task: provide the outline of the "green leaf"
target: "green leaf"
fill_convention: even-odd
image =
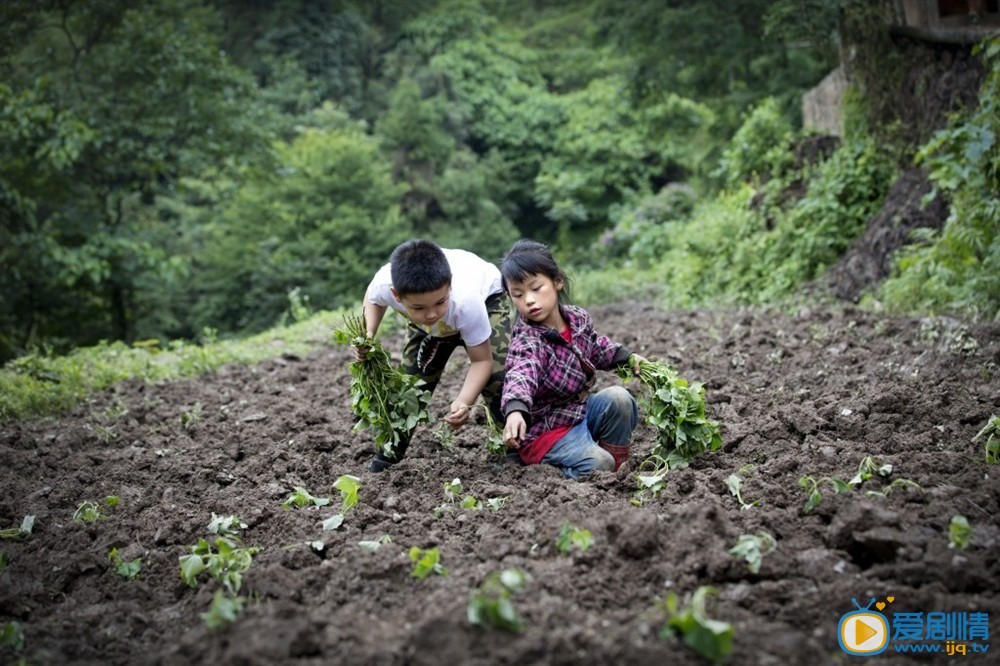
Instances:
[[[342,504],[341,513],[345,513],[358,502],[358,493],[361,486],[359,478],[354,476],[345,474],[340,476],[334,483],[333,487],[341,492]]]
[[[570,553],[574,548],[582,552],[588,550],[593,544],[594,540],[590,531],[576,527],[568,522],[564,522],[558,535],[556,541],[556,547],[559,552],[565,555]]]
[[[467,607],[467,617],[470,623],[480,626],[491,626],[501,629],[518,632],[523,631],[524,625],[511,600],[512,595],[521,593],[530,579],[528,574],[518,569],[505,569],[505,570],[493,572],[486,577],[481,585],[470,592],[470,598]]]
[[[24,648],[25,641],[21,623],[17,621],[11,621],[4,624],[0,631],[0,647],[10,648],[17,652],[21,652]]]
[[[188,554],[180,557],[180,573],[181,577],[190,587],[194,588],[198,586],[197,578],[200,573],[206,569],[205,563],[201,556],[197,554]]]
[[[721,662],[731,654],[734,631],[731,624],[721,621],[708,618],[706,614],[706,596],[714,592],[714,588],[700,587],[693,593],[690,607],[677,611],[677,601],[668,599],[665,605],[669,616],[666,623],[667,636],[674,632],[681,634],[685,643],[705,658],[715,662]]]
[[[235,621],[242,610],[246,601],[245,597],[227,595],[221,590],[217,590],[213,596],[212,602],[208,611],[200,615],[209,630],[217,630]]]
[[[299,486],[295,486],[292,492],[281,506],[286,509],[310,506],[322,507],[330,503],[330,498],[318,498],[313,496],[303,487]]]
[[[322,529],[325,531],[330,531],[338,529],[343,524],[345,517],[341,514],[336,514],[322,521]]]
[[[973,531],[971,526],[966,517],[961,515],[956,515],[951,518],[949,525],[949,548],[956,548],[964,550],[971,544]]]
[[[834,489],[835,494],[841,494],[850,492],[852,488],[852,484],[843,481],[843,480],[836,478],[830,479],[831,484]]]
[[[448,572],[440,563],[440,555],[437,547],[426,549],[421,549],[416,546],[412,546],[409,552],[409,556],[414,565],[411,571],[411,575],[419,580],[423,580],[433,573],[442,576],[446,576]]]

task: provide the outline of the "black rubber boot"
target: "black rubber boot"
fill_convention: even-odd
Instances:
[[[371,462],[370,471],[377,473],[381,472],[387,469],[397,461],[393,460],[390,460],[384,457],[381,452],[377,452]]]
[[[396,463],[403,459],[409,443],[408,441],[402,441],[397,444],[395,454],[392,458],[386,457],[381,450],[375,454],[370,467],[370,471],[377,473],[384,471]]]

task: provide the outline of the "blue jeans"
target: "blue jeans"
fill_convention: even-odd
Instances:
[[[638,420],[638,411],[635,399],[621,385],[604,389],[588,398],[584,420],[573,427],[546,453],[541,462],[560,467],[565,477],[575,479],[599,470],[614,470],[614,457],[600,446],[600,441],[612,445],[629,445]]]

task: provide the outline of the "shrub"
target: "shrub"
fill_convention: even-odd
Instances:
[[[951,199],[951,212],[942,232],[923,230],[916,237],[921,243],[907,248],[899,254],[893,275],[881,285],[877,295],[889,310],[938,314],[950,313],[982,320],[996,320],[1000,315],[1000,134],[1000,38],[995,38],[978,47],[987,67],[987,75],[981,87],[979,107],[973,111],[955,115],[948,128],[938,132],[917,154],[917,162],[926,166],[937,191]]]

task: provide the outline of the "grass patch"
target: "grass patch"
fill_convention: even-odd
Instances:
[[[213,331],[207,331],[199,342],[173,341],[163,350],[156,341],[139,342],[131,346],[121,342],[107,343],[78,349],[65,356],[32,354],[19,358],[0,369],[0,421],[22,420],[57,414],[74,407],[93,394],[130,379],[140,379],[151,383],[191,377],[209,373],[227,364],[253,364],[288,353],[305,354],[332,342],[332,331],[343,318],[345,310],[319,312],[305,320],[285,326],[280,326],[245,339],[217,340]]]

